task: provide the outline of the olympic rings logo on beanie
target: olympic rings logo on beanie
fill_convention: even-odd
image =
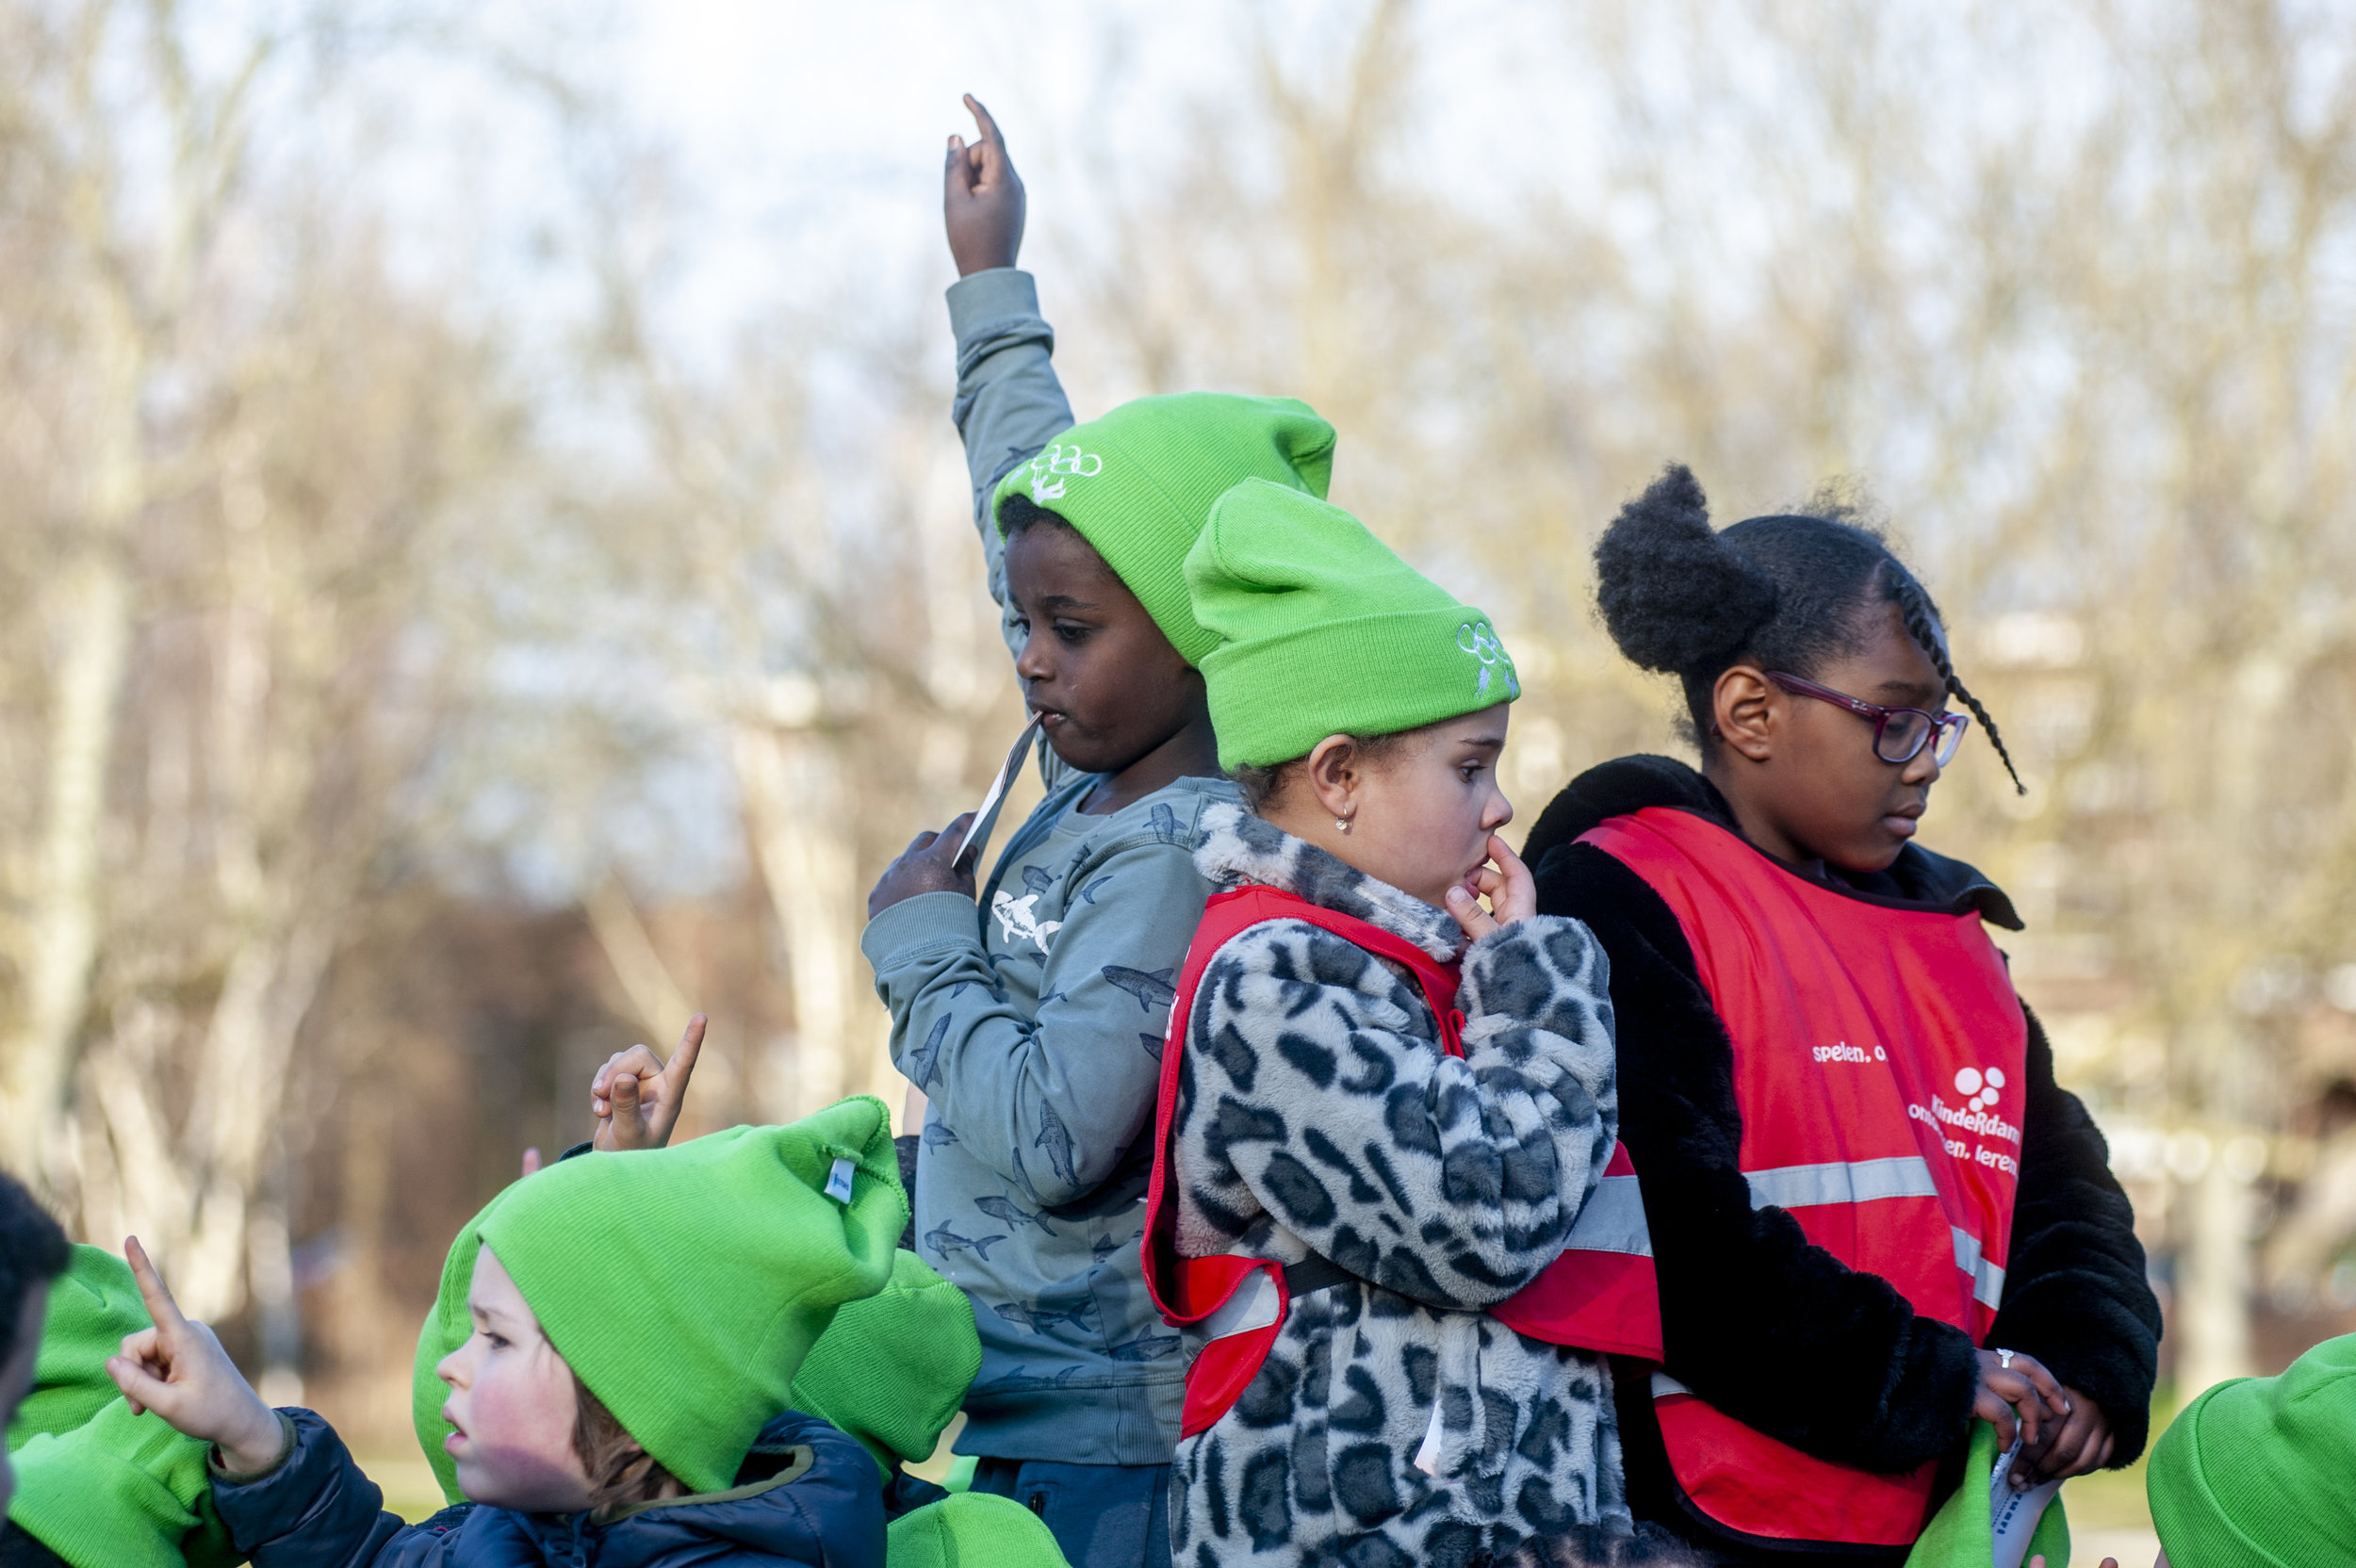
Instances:
[[[1475,697],[1486,694],[1491,684],[1493,668],[1501,664],[1510,699],[1518,699],[1521,694],[1513,661],[1486,621],[1467,622],[1458,628],[1455,641],[1459,649],[1476,658],[1481,665],[1474,690]]]
[[[1059,443],[1045,449],[1030,465],[1032,499],[1039,503],[1060,498],[1066,494],[1066,480],[1071,477],[1092,478],[1103,472],[1103,462],[1100,455],[1087,452],[1076,444],[1068,448]]]

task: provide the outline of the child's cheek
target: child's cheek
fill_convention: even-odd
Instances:
[[[552,1367],[516,1357],[502,1357],[482,1368],[468,1399],[471,1413],[468,1494],[476,1500],[512,1508],[566,1511],[581,1486],[583,1475],[571,1441],[576,1413],[566,1369],[550,1356]]]

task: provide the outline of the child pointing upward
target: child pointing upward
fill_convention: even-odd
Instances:
[[[734,1128],[679,1148],[568,1161],[509,1187],[466,1228],[451,1250],[436,1321],[455,1317],[469,1329],[440,1364],[442,1447],[473,1511],[413,1527],[392,1515],[328,1426],[310,1411],[272,1411],[246,1385],[208,1328],[184,1318],[135,1239],[125,1249],[155,1326],[129,1336],[106,1367],[127,1398],[214,1446],[213,1494],[237,1545],[262,1568],[518,1568],[602,1562],[647,1568],[795,1563],[882,1568],[884,1522],[877,1463],[852,1438],[787,1406],[794,1374],[838,1306],[882,1287],[905,1215],[880,1102],[856,1099],[785,1128]]]
[[[959,375],[955,415],[965,441],[985,560],[1024,697],[1047,744],[1045,801],[1010,837],[983,887],[954,863],[965,825],[921,836],[875,887],[861,943],[892,1017],[893,1062],[928,1101],[914,1180],[916,1250],[973,1298],[984,1354],[957,1451],[979,1457],[974,1488],[1011,1496],[1040,1512],[1075,1564],[1145,1568],[1168,1561],[1168,1465],[1177,1431],[1184,1363],[1144,1289],[1137,1249],[1155,1085],[1173,982],[1209,889],[1191,860],[1204,810],[1236,797],[1220,772],[1200,662],[1217,641],[1191,615],[1182,566],[1218,496],[1250,477],[1303,495],[1323,495],[1333,458],[1333,427],[1294,400],[1196,393],[1140,399],[1076,427],[1049,360],[1053,341],[1029,276],[1015,270],[1023,195],[995,127],[975,105],[983,139],[951,146],[944,201],[960,279],[949,293]]]

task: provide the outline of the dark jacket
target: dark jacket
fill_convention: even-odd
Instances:
[[[450,1510],[415,1527],[382,1511],[382,1492],[358,1468],[334,1429],[313,1412],[287,1411],[295,1443],[279,1466],[249,1483],[216,1480],[216,1501],[238,1545],[259,1568],[761,1568],[781,1562],[837,1568],[884,1568],[885,1530],[877,1465],[857,1442],[815,1417],[789,1412],[765,1426],[731,1490],[633,1508],[607,1524],[592,1514],[526,1514],[485,1506]]]
[[[1637,1168],[1657,1254],[1667,1371],[1728,1415],[1819,1458],[1892,1474],[1952,1456],[1967,1432],[1976,1379],[1974,1346],[1963,1330],[1922,1316],[1880,1277],[1850,1269],[1809,1242],[1788,1212],[1753,1206],[1742,1169],[1731,1043],[1713,1009],[1680,924],[1661,898],[1628,866],[1577,839],[1602,821],[1657,806],[1687,810],[1740,834],[1725,800],[1694,769],[1667,758],[1637,756],[1603,764],[1573,781],[1546,810],[1526,843],[1541,912],[1584,921],[1610,956],[1623,1139]],[[2029,1015],[2022,1152],[2003,1302],[1988,1343],[2028,1353],[2102,1407],[2118,1440],[2113,1463],[2128,1464],[2145,1446],[2161,1322],[2128,1200],[2108,1169],[2106,1145],[2080,1101],[2055,1084],[2051,1049],[2034,1014]],[[1885,874],[1828,875],[1827,885],[1863,900],[1906,909],[1976,910],[1993,925],[2021,928],[2006,896],[1971,867],[1908,844]],[[1637,1518],[1679,1519],[1644,1382],[1631,1378],[1623,1411],[1631,1501]]]

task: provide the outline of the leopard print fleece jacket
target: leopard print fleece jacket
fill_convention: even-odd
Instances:
[[[1176,1448],[1172,1506],[1173,1560],[1183,1568],[1249,1563],[1470,1568],[1579,1526],[1628,1527],[1609,1368],[1597,1355],[1527,1339],[1485,1315],[1551,1263],[1609,1160],[1617,1135],[1612,1016],[1604,955],[1578,921],[1536,916],[1485,937],[1462,953],[1463,1059],[1443,1053],[1436,1021],[1413,979],[1348,940],[1300,921],[1267,922],[1235,937],[1209,962],[1187,1020],[1174,1124],[1178,1250],[1189,1257],[1231,1253],[1299,1263],[1314,1250],[1360,1278],[1295,1300],[1268,1359],[1231,1411]],[[1230,804],[1204,810],[1197,865],[1216,885],[1266,884],[1375,923],[1447,961],[1464,948],[1454,919]],[[1429,1475],[1415,1464],[1436,1415],[1438,1454]]]

